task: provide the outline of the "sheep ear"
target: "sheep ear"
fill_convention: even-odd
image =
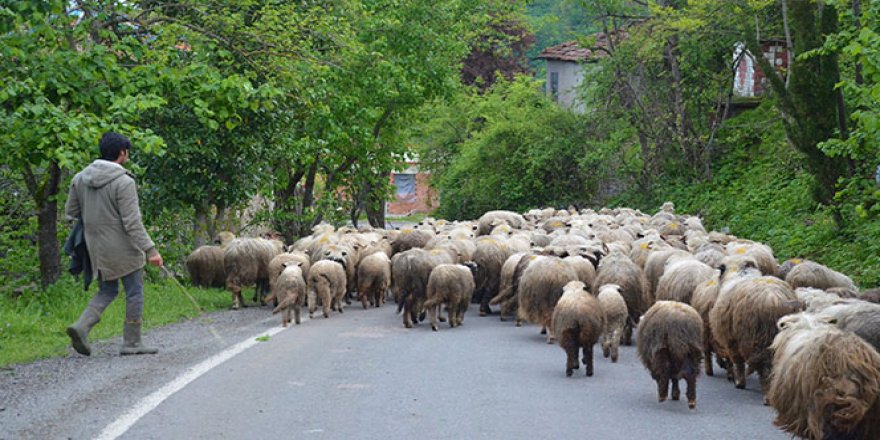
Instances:
[[[303,262],[298,262],[297,265],[298,267],[302,267],[303,266]]]
[[[727,270],[727,266],[725,264],[721,264],[718,269],[719,269],[721,277],[722,276],[723,276]]]

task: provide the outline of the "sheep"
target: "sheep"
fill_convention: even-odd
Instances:
[[[510,246],[504,241],[499,240],[495,237],[478,239],[476,249],[473,255],[473,262],[477,264],[476,290],[474,296],[473,301],[480,304],[479,315],[484,316],[491,313],[489,306],[489,302],[498,292],[501,268],[508,257],[514,253]]]
[[[602,340],[603,356],[607,358],[610,356],[612,362],[616,364],[619,354],[619,344],[626,322],[628,315],[626,304],[620,292],[620,286],[613,284],[607,284],[599,287],[597,298],[605,315],[605,326],[603,332]]]
[[[578,276],[578,280],[582,281],[586,285],[588,290],[592,290],[593,288],[596,275],[596,271],[592,263],[587,259],[578,255],[570,255],[563,258],[563,260],[573,268]]]
[[[601,286],[607,284],[615,284],[621,287],[620,292],[626,303],[629,315],[622,336],[622,344],[631,346],[632,332],[638,322],[639,318],[646,308],[647,282],[641,268],[630,260],[627,255],[619,253],[612,253],[602,259],[599,265],[594,285]]]
[[[746,240],[740,240],[726,243],[726,249],[729,255],[745,255],[754,257],[763,275],[774,276],[778,276],[779,265],[774,256],[771,248],[764,244]]]
[[[646,309],[652,304],[655,297],[655,293],[660,279],[666,267],[666,264],[671,258],[676,257],[686,258],[692,256],[689,252],[679,249],[670,248],[652,252],[647,258],[644,269],[644,274],[646,278],[647,285],[646,300]]]
[[[833,270],[823,265],[810,261],[805,260],[791,269],[784,280],[789,283],[793,289],[800,287],[811,287],[821,289],[826,289],[836,287],[841,287],[857,291],[855,284],[850,278],[843,274]]]
[[[291,321],[291,308],[293,312],[295,325],[301,324],[301,312],[304,301],[307,294],[307,288],[305,280],[303,279],[302,262],[295,262],[291,261],[283,263],[283,270],[276,278],[275,282],[272,289],[272,295],[278,304],[272,311],[273,314],[282,313],[282,326],[287,327]]]
[[[391,279],[391,263],[389,257],[385,253],[380,251],[366,256],[361,260],[357,268],[357,290],[359,297],[364,309],[368,309],[368,303],[375,307],[379,307],[385,302],[386,292],[390,285]]]
[[[442,264],[437,266],[432,270],[427,283],[427,298],[423,306],[428,312],[430,317],[432,330],[437,332],[437,315],[441,305],[445,303],[448,316],[449,324],[451,328],[462,325],[464,314],[468,307],[475,287],[474,276],[476,265],[470,261],[463,264]]]
[[[655,295],[655,300],[668,300],[677,301],[690,304],[693,293],[697,285],[713,278],[715,274],[715,269],[693,258],[685,258],[683,259],[670,259],[667,264],[663,274],[658,281],[657,288]]]
[[[697,310],[703,320],[704,358],[704,371],[709,376],[713,376],[714,372],[712,364],[712,353],[717,353],[716,343],[712,334],[710,322],[710,313],[720,293],[722,285],[727,289],[743,279],[759,277],[761,273],[754,258],[746,256],[726,256],[719,266],[719,275],[700,284],[695,288],[691,302],[692,306]],[[717,360],[718,365],[724,368],[728,367],[727,360],[719,356]],[[733,368],[728,370],[728,379],[733,381]]]
[[[454,264],[454,258],[447,252],[443,250],[436,250],[428,251],[418,248],[414,248],[396,255],[392,260],[392,290],[398,303],[398,313],[403,311],[403,322],[406,328],[410,328],[422,318],[423,305],[427,295],[427,285],[432,269],[441,264]]]
[[[434,235],[432,232],[423,230],[411,229],[402,229],[397,237],[391,241],[392,249],[393,253],[395,254],[403,252],[413,248],[424,248]]]
[[[538,256],[523,271],[519,282],[517,294],[519,307],[517,312],[520,319],[529,321],[541,325],[547,334],[547,343],[552,344],[555,338],[550,324],[554,308],[563,291],[563,287],[570,281],[577,281],[577,275],[573,269],[558,257]]]
[[[336,261],[328,260],[319,260],[312,265],[307,276],[308,288],[308,299],[309,317],[313,319],[314,313],[317,309],[317,302],[320,298],[323,310],[322,310],[324,318],[329,318],[329,313],[331,309],[343,314],[343,301],[346,289],[346,274],[342,264]]]
[[[860,294],[859,298],[865,301],[875,303],[880,303],[880,288],[875,288],[873,289],[869,289],[864,291]]]
[[[657,237],[645,237],[637,240],[632,243],[632,250],[630,253],[630,259],[644,269],[648,258],[653,252],[664,249],[668,249],[669,245],[661,239]]]
[[[658,389],[658,399],[661,403],[667,399],[670,382],[672,386],[672,400],[680,400],[679,379],[684,379],[687,384],[686,394],[689,409],[696,409],[696,379],[699,374],[702,357],[702,335],[703,323],[698,312],[692,306],[676,301],[657,301],[645,314],[639,326],[637,338],[637,349],[640,360],[657,383]]]
[[[875,348],[876,350],[880,351],[880,305],[863,301],[853,300],[845,300],[835,304],[831,305],[816,313],[817,317],[836,326],[842,330],[849,331],[860,337]]]
[[[489,211],[485,213],[479,218],[477,231],[478,235],[488,235],[494,227],[504,222],[514,229],[522,229],[526,222],[523,216],[517,213],[510,211],[497,210],[495,211]]]
[[[225,282],[226,276],[223,257],[225,248],[235,237],[231,232],[224,231],[219,233],[214,241],[215,245],[207,245],[201,246],[194,250],[187,258],[185,263],[193,285],[200,287],[212,287],[221,288],[225,286]]]
[[[224,251],[224,265],[226,276],[226,288],[232,293],[232,308],[237,309],[246,305],[241,294],[242,288],[251,285],[255,285],[254,301],[260,300],[261,304],[265,303],[264,296],[268,294],[269,282],[269,261],[281,251],[269,240],[258,238],[236,238],[229,243]]]
[[[741,280],[720,293],[709,315],[711,330],[716,342],[719,355],[731,360],[734,368],[734,380],[736,388],[744,389],[746,385],[746,375],[745,364],[748,363],[750,370],[758,373],[762,390],[766,395],[772,363],[772,356],[769,348],[778,331],[776,323],[779,318],[799,310],[799,302],[792,289],[784,282],[772,276],[764,276]]]
[[[309,256],[303,252],[299,251],[293,251],[291,252],[281,253],[272,258],[269,264],[269,282],[270,292],[277,279],[289,262],[297,262],[302,263],[300,266],[304,278],[306,278],[311,264]]]
[[[520,268],[520,262],[525,259],[530,262],[534,256],[526,252],[520,252],[512,255],[506,260],[501,269],[499,285],[499,293],[489,301],[489,305],[501,305],[499,312],[500,320],[505,322],[505,316],[511,312],[517,305],[516,292],[513,285],[518,284],[524,266]]]
[[[870,440],[880,438],[880,354],[855,335],[800,314],[782,318],[779,323],[781,329],[771,346],[774,351],[772,379],[767,394],[767,401],[778,412],[774,424],[792,435],[811,440],[834,439]]]
[[[566,376],[572,376],[574,370],[579,368],[578,354],[583,349],[583,362],[585,366],[586,376],[592,376],[594,372],[593,357],[593,345],[599,340],[605,326],[605,318],[599,300],[589,292],[583,282],[577,281],[570,281],[563,286],[561,296],[553,309],[551,322],[552,333],[558,336],[558,343],[565,351],[567,356],[566,367]]]

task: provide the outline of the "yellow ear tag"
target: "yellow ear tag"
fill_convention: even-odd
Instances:
[[[746,252],[746,248],[742,247],[740,249],[739,247],[736,251],[737,254],[745,254]]]
[[[798,265],[796,264],[800,264],[804,261],[800,259],[793,259],[791,260],[793,264]]]
[[[562,223],[557,221],[552,223],[551,222],[551,226],[557,228],[562,226]]]
[[[408,229],[405,229],[400,232],[403,234],[408,234],[412,233],[412,230]]]
[[[649,248],[649,243],[643,243],[640,245],[641,249],[646,250]]]

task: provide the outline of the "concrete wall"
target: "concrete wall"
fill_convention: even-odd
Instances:
[[[583,112],[583,104],[576,98],[576,88],[581,82],[583,78],[583,70],[581,65],[575,62],[552,60],[547,60],[547,66],[546,91],[549,96],[553,96],[553,88],[552,77],[555,72],[558,76],[558,92],[555,100],[561,105],[578,112]]]

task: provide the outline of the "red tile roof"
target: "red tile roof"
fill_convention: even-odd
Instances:
[[[600,32],[594,35],[595,41],[593,46],[589,48],[580,47],[576,41],[570,41],[546,48],[539,54],[537,58],[542,59],[568,61],[578,62],[581,61],[589,61],[608,56],[609,41],[605,33]],[[626,38],[626,33],[623,29],[615,33],[614,40],[617,41]]]

